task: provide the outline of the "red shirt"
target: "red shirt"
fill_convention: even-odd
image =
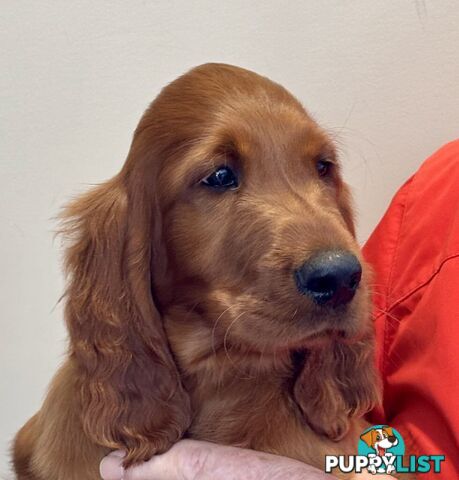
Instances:
[[[418,172],[405,183],[396,195],[382,220],[364,247],[364,255],[375,271],[374,284],[375,321],[378,347],[377,360],[383,379],[383,407],[371,414],[372,423],[385,423],[397,429],[410,447],[406,454],[425,455],[445,454],[446,460],[442,464],[442,474],[423,474],[422,478],[459,479],[459,140],[446,145],[424,162]]]

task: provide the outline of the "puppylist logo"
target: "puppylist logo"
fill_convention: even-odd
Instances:
[[[413,473],[441,472],[441,463],[445,460],[445,455],[423,455],[419,456],[411,455],[404,457],[405,451],[405,445],[402,437],[398,431],[386,425],[376,425],[366,429],[360,436],[357,455],[326,455],[325,460],[325,472],[330,473],[336,468],[344,473],[360,473],[365,470],[372,474]]]

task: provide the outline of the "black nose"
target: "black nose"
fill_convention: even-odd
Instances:
[[[388,439],[390,443],[395,443],[397,439],[396,436],[388,436]]]
[[[361,279],[362,271],[362,267],[358,260],[353,254],[343,251],[326,251],[318,254],[313,257],[295,271],[295,278],[297,286],[300,292],[311,297],[316,304],[335,307],[349,303],[354,296]]]

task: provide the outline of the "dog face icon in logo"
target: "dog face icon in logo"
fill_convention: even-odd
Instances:
[[[373,474],[380,473],[385,473],[390,474],[396,471],[394,463],[396,456],[404,454],[404,443],[400,434],[394,429],[386,425],[377,425],[365,430],[360,437],[359,448],[359,454],[365,455],[370,458],[371,462],[368,467],[368,471]],[[379,459],[375,457],[380,457]]]

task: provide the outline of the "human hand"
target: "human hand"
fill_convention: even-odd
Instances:
[[[142,464],[134,466],[126,470],[122,469],[123,452],[117,451],[111,453],[103,459],[100,465],[100,472],[103,480],[249,480],[314,480],[330,480],[335,478],[315,468],[293,459],[251,450],[214,444],[207,442],[192,440],[182,440],[173,446],[170,450],[163,454],[155,456]]]

